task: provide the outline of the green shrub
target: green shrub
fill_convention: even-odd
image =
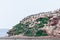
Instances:
[[[35,21],[40,21],[40,23],[38,25],[39,28],[41,28],[45,25],[43,24],[47,24],[49,19],[50,18],[46,17],[44,18],[39,18]]]
[[[36,36],[47,36],[47,33],[42,30],[40,30],[36,32]]]

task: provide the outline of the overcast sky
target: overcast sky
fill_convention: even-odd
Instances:
[[[19,23],[20,21],[21,20],[25,17],[32,14],[36,14],[40,12],[52,11],[60,8],[60,0],[0,0],[0,29],[8,29],[12,28],[15,24]]]

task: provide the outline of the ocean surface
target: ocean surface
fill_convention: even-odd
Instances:
[[[8,36],[7,32],[8,32],[9,29],[0,29],[0,37]]]

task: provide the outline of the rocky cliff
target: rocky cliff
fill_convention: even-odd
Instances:
[[[44,12],[32,15],[28,16],[20,21],[20,23],[19,23],[12,27],[14,28],[11,29],[7,32],[9,36],[21,35],[22,36],[60,36],[60,9],[57,10],[48,12]]]

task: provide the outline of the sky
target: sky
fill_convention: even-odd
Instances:
[[[55,10],[60,8],[60,0],[0,0],[0,29],[10,29],[15,25],[19,23],[20,21],[21,20],[29,15],[36,14],[42,12],[46,12]]]

